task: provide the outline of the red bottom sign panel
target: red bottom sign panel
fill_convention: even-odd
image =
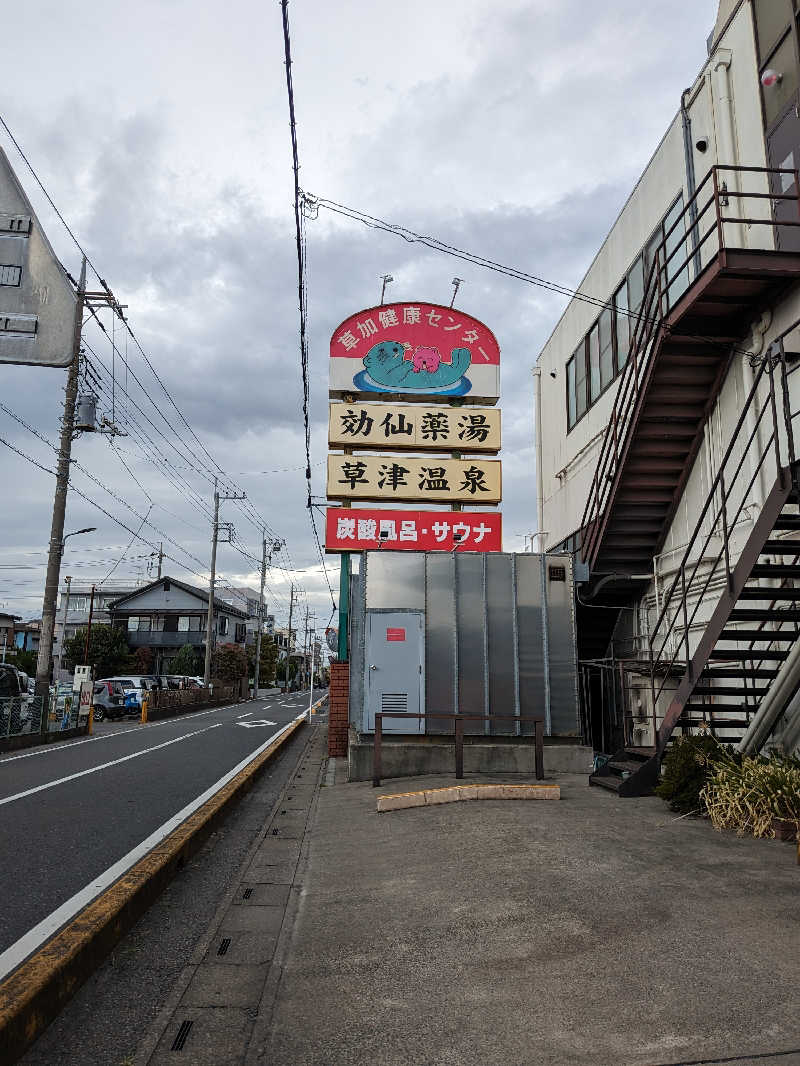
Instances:
[[[350,509],[329,507],[326,518],[326,550],[333,552],[382,550],[447,551],[457,550],[480,552],[502,552],[502,516],[498,513],[491,513],[365,509]]]

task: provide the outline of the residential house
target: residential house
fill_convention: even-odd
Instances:
[[[137,587],[137,583],[129,581],[116,582],[112,580],[95,589],[92,599],[92,584],[72,582],[68,577],[61,590],[55,619],[53,648],[54,676],[55,680],[70,680],[73,674],[61,669],[61,661],[64,639],[68,641],[74,637],[78,630],[88,625],[91,606],[92,624],[110,624],[109,604]]]
[[[153,653],[152,673],[170,673],[171,661],[183,645],[189,644],[197,650],[199,661],[205,655],[208,591],[166,576],[114,600],[109,605],[111,624],[125,629],[129,646],[134,653],[137,648],[149,648]],[[215,596],[212,629],[213,644],[246,644],[247,613]]]
[[[673,732],[708,731],[751,752],[768,743],[791,749],[800,742],[800,712],[790,698],[800,685],[800,648],[795,621],[800,595],[798,481],[800,367],[800,38],[793,0],[721,0],[717,21],[707,43],[708,58],[689,89],[675,85],[675,116],[539,356],[537,370],[539,543],[549,551],[575,550],[589,569],[576,605],[582,684],[594,747],[609,754],[626,747],[627,775],[615,780],[623,795],[651,782]]]
[[[14,636],[16,625],[20,620],[20,616],[0,612],[0,654],[4,661],[7,654],[12,653],[15,645]]]

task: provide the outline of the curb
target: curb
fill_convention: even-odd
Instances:
[[[250,787],[259,771],[306,722],[303,716],[295,720],[285,732],[185,821],[11,974],[0,986],[0,1063],[11,1064],[17,1060],[164,889],[189,858],[195,853],[230,806]]]
[[[560,786],[556,784],[475,784],[463,786],[450,786],[404,793],[386,794],[378,797],[376,807],[377,813],[382,813],[409,808],[475,800],[560,800]]]

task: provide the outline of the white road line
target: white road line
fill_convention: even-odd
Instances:
[[[201,730],[197,730],[154,746],[140,750],[120,758],[83,770],[4,798],[0,798],[0,805],[4,805],[59,785],[122,763],[185,740],[197,735],[222,726],[222,723],[216,723]]]
[[[210,787],[157,829],[149,836],[26,933],[0,955],[0,982],[5,977],[102,892],[120,878],[141,858],[160,843],[176,828],[222,788],[303,716],[298,716],[280,729]]]
[[[201,716],[205,716],[219,711],[235,709],[238,705],[234,704],[209,709],[184,715],[177,716],[156,722],[140,723],[129,728],[113,732],[74,741],[61,743],[54,742],[27,753],[8,757],[0,760],[0,766],[10,762],[40,755],[56,753],[89,743],[136,734],[142,730],[178,724]]]
[[[237,715],[237,720],[239,720],[245,718],[250,717],[254,712],[251,711],[244,714]]]

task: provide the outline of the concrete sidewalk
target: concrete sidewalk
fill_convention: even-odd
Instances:
[[[279,803],[275,820],[291,818],[290,836],[267,838],[234,883],[229,909],[209,935],[205,960],[194,967],[163,1019],[161,1033],[138,1062],[282,1064],[289,1066],[569,1066],[573,1064],[682,1064],[691,1062],[800,1063],[800,938],[797,920],[800,877],[792,846],[716,834],[706,822],[676,819],[659,799],[627,800],[588,786],[584,776],[558,775],[560,802],[482,801],[375,814],[375,795],[452,783],[447,777],[394,781],[375,791],[368,783],[346,783],[325,761],[320,730],[302,766],[303,779],[289,784],[297,812]],[[194,1021],[182,1054],[171,1049],[187,1020]],[[233,938],[225,960],[215,955],[224,937]]]

